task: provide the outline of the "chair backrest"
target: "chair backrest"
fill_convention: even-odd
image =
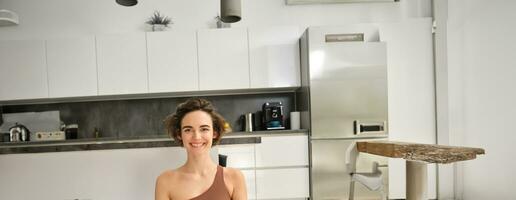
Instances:
[[[359,153],[356,146],[356,142],[352,142],[348,147],[346,151],[345,156],[346,172],[349,173],[354,173],[356,170],[356,161]]]

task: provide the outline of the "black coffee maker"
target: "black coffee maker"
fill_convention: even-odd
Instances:
[[[268,102],[263,104],[262,109],[263,126],[268,130],[270,130],[285,129],[284,122],[284,114],[282,102]]]

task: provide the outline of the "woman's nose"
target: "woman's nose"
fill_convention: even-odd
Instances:
[[[201,138],[201,134],[200,131],[194,131],[193,137],[197,139],[197,138]]]

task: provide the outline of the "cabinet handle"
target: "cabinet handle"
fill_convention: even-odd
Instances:
[[[335,42],[351,42],[364,41],[364,34],[362,33],[350,33],[346,34],[326,34],[325,37],[325,41],[326,43]]]
[[[365,133],[385,133],[386,121],[374,122],[362,122],[358,120],[354,120],[353,122],[354,132],[355,135]]]

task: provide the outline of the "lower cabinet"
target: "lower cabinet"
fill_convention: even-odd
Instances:
[[[256,171],[253,169],[249,170],[241,170],[245,178],[247,190],[247,195],[248,199],[257,199],[256,196]]]
[[[284,199],[301,198],[305,198],[309,197],[309,170],[307,166],[303,168],[293,168],[271,169],[256,169],[256,195],[257,199]]]
[[[246,180],[248,199],[305,199],[309,197],[309,178],[308,155],[308,136],[304,135],[294,135],[290,136],[263,136],[261,144],[228,145],[218,146],[218,153],[227,156],[226,166],[239,169],[241,170]],[[288,144],[288,148],[285,148],[285,144]]]

